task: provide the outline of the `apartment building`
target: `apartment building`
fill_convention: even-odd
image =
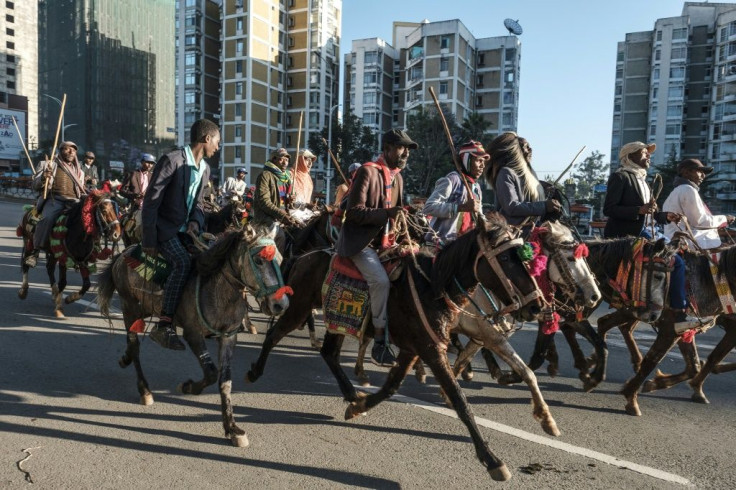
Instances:
[[[440,101],[460,121],[475,111],[479,113],[490,123],[489,133],[496,134],[505,131],[515,131],[518,123],[518,107],[521,41],[515,36],[505,36],[476,39],[459,19],[437,22],[424,21],[420,23],[394,22],[392,45],[379,38],[353,40],[352,51],[344,56],[345,80],[344,105],[353,113],[362,118],[364,123],[378,133],[394,127],[406,127],[408,118],[420,108],[434,107],[434,103],[427,89],[432,86]]]
[[[195,121],[205,118],[218,123],[220,118],[221,38],[222,31],[221,14],[221,0],[177,0],[175,25],[176,33],[176,76],[175,80],[176,94],[176,143],[180,146],[190,143],[190,128]],[[207,161],[211,166],[213,175],[219,175],[219,152]]]
[[[713,211],[732,213],[736,211],[736,3],[685,2],[681,16],[655,20],[653,30],[627,34],[624,42],[618,43],[611,148],[611,171],[618,167],[618,153],[622,145],[631,141],[649,141],[657,144],[657,150],[652,157],[652,165],[661,165],[670,159],[697,158],[716,168],[718,181],[715,193],[707,198]]]
[[[39,30],[45,34],[39,38],[39,137],[41,141],[54,139],[63,94],[67,95],[62,133],[65,138],[75,141],[81,151],[93,150],[103,170],[109,160],[122,161],[130,168],[138,164],[141,152],[160,154],[175,143],[175,3],[170,0],[39,0]]]
[[[0,170],[11,170],[18,171],[22,160],[19,156],[22,148],[15,132],[12,117],[17,119],[26,144],[33,148],[38,144],[38,6],[37,2],[20,0],[13,0],[0,3],[0,31],[4,33],[3,43],[0,47],[0,108],[2,115],[0,122],[5,137],[0,137]]]
[[[233,175],[237,167],[245,167],[248,171],[247,180],[253,183],[273,150],[282,146],[293,153],[297,148],[304,149],[311,134],[318,133],[328,125],[338,106],[340,29],[342,0],[224,0],[223,5],[223,59],[221,125],[223,132],[221,156],[221,178]],[[314,164],[315,192],[326,191],[329,176],[325,173],[327,162],[323,160]]]

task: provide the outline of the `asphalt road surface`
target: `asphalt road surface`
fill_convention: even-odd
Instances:
[[[55,319],[44,267],[31,270],[31,289],[25,302],[18,299],[20,242],[14,232],[22,212],[20,202],[0,202],[0,488],[347,488],[479,488],[494,485],[475,454],[466,429],[443,404],[432,375],[424,385],[408,377],[397,396],[353,421],[344,421],[345,404],[325,363],[310,346],[306,330],[297,331],[274,350],[264,377],[255,384],[246,384],[243,377],[256,357],[266,328],[265,317],[254,315],[259,335],[240,334],[234,361],[233,403],[237,422],[246,430],[251,445],[235,449],[223,438],[217,388],[211,385],[200,397],[178,394],[175,387],[184,380],[201,376],[198,364],[190,352],[165,351],[147,339],[142,343],[142,362],[155,398],[154,406],[139,406],[134,371],[117,366],[125,344],[120,316],[114,318],[112,329],[96,309],[94,288],[82,301],[66,307],[67,319]],[[545,435],[531,414],[529,393],[525,386],[498,387],[477,358],[474,382],[461,382],[490,448],[503,459],[514,476],[503,488],[736,488],[736,430],[736,372],[710,376],[704,386],[711,405],[694,404],[687,384],[639,397],[643,417],[627,417],[619,390],[632,371],[619,334],[609,336],[610,362],[606,381],[593,392],[584,394],[563,339],[557,340],[562,372],[553,379],[542,369],[537,374],[542,391],[563,434],[557,438]],[[530,355],[536,331],[528,324],[511,339],[524,359]],[[707,355],[723,333],[717,328],[697,338],[702,358]],[[358,343],[347,340],[342,365],[351,374]],[[683,362],[672,354],[660,366],[666,372],[679,372]],[[637,336],[644,351],[652,341],[653,330],[642,325]],[[367,364],[374,385],[380,384],[386,371]],[[70,290],[82,283],[77,273],[70,273]],[[216,341],[211,341],[211,352],[216,355]]]

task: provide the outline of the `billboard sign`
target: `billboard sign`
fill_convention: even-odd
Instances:
[[[26,113],[21,111],[0,108],[0,159],[15,160],[19,160],[20,156],[23,152],[23,147],[21,143],[21,138],[25,142],[25,135]],[[18,127],[21,132],[20,139],[13,123],[13,117],[15,117]]]

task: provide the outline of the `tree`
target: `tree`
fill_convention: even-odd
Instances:
[[[660,165],[656,165],[652,167],[654,174],[660,174],[662,181],[662,188],[657,200],[660,209],[666,199],[672,191],[674,187],[674,181],[677,176],[678,178],[677,167],[679,163],[674,147],[668,155],[665,161]],[[704,180],[700,186],[700,194],[704,199],[715,191],[719,182],[718,176],[718,172],[713,172]],[[655,187],[654,192],[658,191]]]
[[[422,196],[428,196],[431,192],[437,179],[445,175],[455,168],[452,161],[450,149],[439,113],[433,108],[428,110],[421,108],[416,113],[412,113],[408,118],[407,131],[411,138],[418,143],[419,149],[412,151],[407,169],[403,171],[406,193]],[[459,136],[460,130],[453,115],[442,109],[451,134]]]
[[[484,118],[482,115],[477,112],[471,112],[463,121],[460,130],[461,142],[465,142],[471,140],[480,141],[486,148],[492,139],[491,135],[486,134],[491,127],[492,123]]]
[[[576,183],[576,187],[575,198],[576,202],[593,203],[595,197],[594,186],[600,183],[604,183],[607,179],[609,171],[609,165],[603,162],[605,155],[597,151],[593,151],[591,155],[584,159],[577,167],[572,176]]]

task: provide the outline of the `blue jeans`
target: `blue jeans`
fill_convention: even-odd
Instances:
[[[377,329],[385,328],[387,324],[387,306],[390,286],[390,282],[386,272],[381,263],[376,251],[370,247],[366,247],[359,253],[350,257],[368,284],[371,307],[373,326]]]
[[[687,309],[688,305],[686,289],[686,280],[685,276],[686,270],[684,260],[679,254],[675,254],[674,266],[673,270],[670,274],[669,295],[669,304],[671,308],[681,310]],[[651,232],[645,227],[639,235],[651,240]]]

